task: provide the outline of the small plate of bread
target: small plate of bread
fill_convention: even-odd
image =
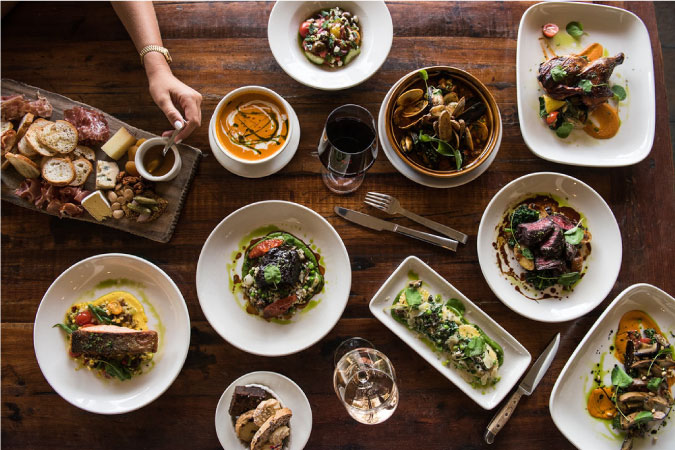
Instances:
[[[308,442],[312,426],[312,411],[306,396],[298,385],[288,378],[277,373],[261,371],[246,374],[231,383],[220,398],[216,409],[215,422],[218,438],[223,448],[229,450],[237,449],[246,450],[302,450]]]

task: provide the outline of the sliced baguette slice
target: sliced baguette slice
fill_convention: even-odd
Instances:
[[[77,145],[72,153],[76,157],[81,157],[86,159],[92,162],[96,162],[96,155],[94,150],[89,147],[81,145]]]
[[[255,434],[251,442],[251,450],[262,450],[270,435],[278,428],[288,424],[292,416],[291,410],[287,408],[282,408],[276,412],[273,416],[266,421]]]
[[[0,134],[4,134],[5,132],[13,129],[13,125],[12,122],[3,120],[1,121],[0,122]]]
[[[54,151],[63,154],[71,153],[77,145],[78,139],[78,133],[76,128],[69,122],[62,120],[57,120],[57,121],[45,126],[38,135],[38,139],[40,143]]]
[[[17,146],[19,153],[25,156],[30,158],[35,156],[39,154],[33,149],[33,148],[28,141],[28,140],[25,135],[23,138],[19,140]]]
[[[44,119],[38,119],[31,124],[24,137],[27,142],[24,146],[24,150],[29,151],[31,150],[44,156],[52,156],[56,153],[51,149],[44,145],[39,141],[38,136],[43,128],[51,123],[51,122]]]
[[[76,175],[76,171],[72,162],[68,158],[54,157],[46,161],[42,167],[42,176],[46,181],[55,186],[66,186],[74,180]]]
[[[76,175],[73,181],[68,185],[73,186],[82,186],[86,181],[93,170],[93,166],[90,161],[84,158],[80,158],[73,161],[73,166],[75,167]]]
[[[17,130],[17,139],[20,140],[26,133],[29,128],[33,122],[35,117],[32,113],[26,113],[21,120]]]
[[[37,165],[33,161],[26,157],[22,155],[18,155],[11,153],[7,153],[5,156],[7,159],[17,171],[20,174],[26,178],[36,178],[40,176],[40,171]]]

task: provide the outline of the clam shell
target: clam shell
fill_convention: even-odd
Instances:
[[[434,117],[438,118],[445,109],[445,106],[443,105],[435,105],[437,106],[433,106],[430,110],[430,114]]]
[[[446,104],[446,105],[452,102],[458,102],[459,99],[457,94],[454,92],[450,92],[443,97],[444,104]]]
[[[428,100],[420,99],[414,103],[404,107],[402,114],[403,117],[413,117],[418,115],[422,113],[428,105]]]
[[[412,128],[420,124],[421,124],[422,121],[424,117],[423,116],[409,122],[404,122],[398,125],[398,127],[402,130],[407,130]]]
[[[397,104],[401,106],[406,106],[416,102],[422,98],[425,92],[421,89],[412,89],[407,91],[406,91],[399,96],[397,100]]]

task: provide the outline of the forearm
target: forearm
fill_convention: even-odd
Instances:
[[[138,52],[148,45],[156,45],[163,46],[161,35],[153,4],[149,1],[137,1],[121,2],[111,2],[114,9],[130,36]],[[144,63],[147,74],[149,78],[154,72],[162,70],[170,70],[164,56],[156,52],[148,52],[144,58]]]

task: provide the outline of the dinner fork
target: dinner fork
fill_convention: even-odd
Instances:
[[[468,235],[429,219],[420,216],[401,207],[400,202],[396,198],[389,195],[375,192],[368,192],[365,199],[364,203],[392,215],[396,214],[400,214],[416,222],[465,244],[468,239]]]

